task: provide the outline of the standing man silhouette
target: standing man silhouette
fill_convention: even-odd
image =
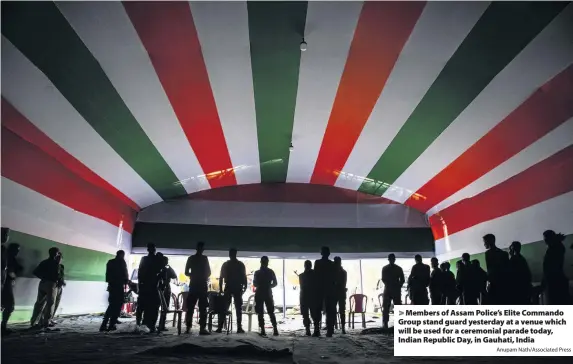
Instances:
[[[208,281],[211,275],[211,271],[208,259],[204,254],[204,242],[198,242],[196,249],[196,253],[188,258],[185,269],[185,275],[190,278],[190,284],[187,302],[188,312],[186,326],[186,333],[189,333],[192,325],[192,320],[194,309],[198,302],[199,315],[200,335],[210,335],[206,328],[207,320],[208,296]]]
[[[487,303],[491,305],[503,305],[507,303],[507,275],[509,264],[509,254],[496,246],[496,237],[492,234],[488,234],[483,237],[484,247],[486,248],[485,257],[489,283]]]
[[[152,306],[154,302],[154,296],[157,296],[156,289],[154,283],[155,279],[156,253],[156,246],[152,243],[148,243],[147,246],[148,255],[143,257],[140,262],[137,275],[138,285],[138,296],[136,314],[136,322],[137,326],[148,323],[148,318],[144,317],[150,315],[149,306]],[[150,330],[155,330],[155,327],[149,327]]]
[[[320,330],[320,316],[316,317],[317,310],[316,285],[316,280],[315,273],[312,269],[312,263],[309,259],[304,262],[305,271],[299,275],[300,295],[300,308],[303,319],[303,323],[307,337],[311,335],[310,325],[312,315],[312,320],[315,326],[315,330]]]
[[[428,291],[427,289],[430,283],[430,267],[422,262],[422,258],[420,254],[415,255],[415,260],[416,264],[412,267],[410,275],[408,280],[408,284],[410,288],[412,304],[417,305],[429,305]]]
[[[1,325],[1,332],[3,336],[12,333],[7,327],[7,324],[11,315],[14,311],[15,307],[14,287],[17,276],[21,275],[23,268],[16,259],[20,251],[20,245],[16,243],[12,243],[7,248],[5,253],[6,255],[6,275],[4,285],[2,288],[1,297],[1,305],[3,309]]]
[[[231,298],[234,302],[236,314],[237,329],[237,333],[244,333],[242,326],[242,315],[243,295],[246,290],[248,285],[245,265],[237,259],[237,249],[233,248],[229,250],[229,260],[224,263],[221,268],[219,282],[219,288],[220,292],[224,292],[225,310],[223,311],[227,311],[231,303]],[[221,312],[219,315],[217,333],[221,333],[225,319],[225,312]]]
[[[278,336],[279,335],[276,318],[274,313],[275,307],[272,293],[272,289],[278,285],[276,275],[272,269],[268,268],[269,260],[267,256],[263,256],[261,259],[261,268],[254,273],[253,284],[256,289],[255,294],[255,310],[258,316],[258,321],[260,329],[260,333],[262,336],[266,336],[264,320],[264,306],[265,306],[273,327],[273,335]]]
[[[340,314],[341,331],[344,335],[346,333],[345,328],[346,318],[345,311],[346,307],[347,289],[347,272],[343,268],[341,264],[341,258],[337,256],[334,258],[336,287],[335,290],[335,305],[338,304],[338,310]]]
[[[521,242],[515,241],[511,243],[509,250],[510,256],[509,263],[510,284],[511,296],[508,303],[519,305],[531,305],[532,289],[532,276],[527,261],[521,254]]]
[[[116,257],[108,261],[106,267],[106,281],[108,284],[108,289],[109,296],[108,300],[109,304],[107,309],[104,315],[102,323],[100,328],[100,332],[116,330],[116,322],[121,312],[121,308],[124,302],[124,291],[125,285],[129,283],[129,278],[127,269],[127,265],[125,261],[125,253],[122,249],[116,252]]]
[[[439,260],[434,256],[431,260],[431,267],[432,269],[430,277],[430,283],[429,287],[430,291],[431,303],[433,305],[441,305],[443,300],[443,296],[444,292],[443,287],[443,273],[439,266]]]
[[[334,331],[334,327],[336,319],[336,277],[334,263],[329,259],[330,253],[330,249],[326,246],[321,248],[321,259],[315,261],[314,268],[317,280],[317,294],[319,302],[318,310],[324,307],[326,314],[327,337],[332,337]],[[320,336],[320,331],[317,331],[315,325],[315,331],[313,335],[317,337]]]
[[[382,272],[382,282],[384,283],[383,300],[383,327],[388,329],[390,307],[393,301],[395,306],[402,304],[402,297],[401,290],[405,282],[405,279],[403,271],[401,267],[395,264],[396,258],[394,254],[389,254],[388,258],[389,264],[383,267]]]

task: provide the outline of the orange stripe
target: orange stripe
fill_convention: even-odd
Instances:
[[[334,185],[338,176],[337,172],[342,170],[386,83],[388,78],[426,3],[422,2],[365,2],[357,26],[343,75],[337,93],[323,141],[310,183]]]
[[[237,184],[233,168],[211,87],[201,48],[188,2],[124,2],[123,4],[150,57],[152,63],[169,100],[205,174],[213,188]]]
[[[553,130],[573,116],[573,64],[541,87],[521,105],[453,162],[417,191],[418,195],[426,196],[426,199],[418,199],[411,197],[406,201],[407,205],[424,212],[431,208],[476,180],[514,156]]]
[[[2,176],[33,190],[49,198],[80,212],[122,228],[130,234],[133,230],[135,211],[107,191],[99,188],[72,172],[50,155],[46,154],[43,150],[27,141],[3,125],[1,138],[2,142]]]
[[[443,222],[447,228],[447,234],[451,235],[481,223],[499,218],[569,192],[573,191],[573,162],[573,145],[566,148],[515,176],[487,190],[472,198],[465,199],[453,205],[430,217],[430,223],[436,240],[445,237]]]
[[[39,129],[17,110],[6,100],[2,97],[2,126],[12,131],[23,139],[39,148],[45,153],[53,158],[72,172],[98,188],[106,191],[117,198],[124,204],[135,211],[139,211],[140,207],[128,197],[112,185],[95,173],[57,144]]]

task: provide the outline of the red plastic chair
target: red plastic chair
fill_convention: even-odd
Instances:
[[[354,330],[355,322],[355,314],[360,313],[362,317],[362,327],[366,329],[366,321],[365,316],[367,304],[368,299],[366,295],[360,294],[352,294],[349,299],[349,313],[351,321],[351,326]]]

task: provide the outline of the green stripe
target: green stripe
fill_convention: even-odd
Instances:
[[[251,56],[257,125],[260,165],[261,164],[261,182],[286,182],[287,172],[289,161],[289,147],[291,142],[299,74],[300,54],[300,45],[305,26],[307,7],[307,2],[248,2],[248,8]]]
[[[2,6],[2,33],[33,63],[44,73],[71,104],[96,131],[164,200],[186,194],[185,189],[178,183],[178,179],[157,150],[129,110],[96,60],[59,11],[53,2],[4,2]]]
[[[504,68],[523,50],[568,3],[514,2],[496,2],[491,4],[473,29],[449,61],[414,111],[373,168],[367,177],[377,182],[364,182],[359,190],[366,193],[382,195],[390,184],[394,183],[398,178],[463,111],[491,81]]]
[[[521,253],[526,259],[532,274],[533,282],[541,282],[543,271],[543,261],[547,247],[544,241],[538,241],[522,245]],[[566,250],[565,264],[564,265],[565,273],[570,279],[573,278],[573,250],[568,248],[573,245],[573,234],[571,234],[566,236],[564,243]],[[470,259],[479,259],[482,269],[487,270],[487,266],[485,262],[485,252],[478,254],[472,255]],[[455,266],[457,261],[462,257],[450,260],[451,269],[455,275],[456,271]],[[509,251],[509,248],[506,248],[505,251]]]
[[[134,231],[132,243],[134,247],[145,247],[149,241],[153,241],[159,246],[166,249],[192,249],[189,240],[189,236],[195,241],[207,241],[206,249],[210,250],[227,251],[230,247],[234,247],[241,251],[260,252],[293,253],[318,253],[323,245],[328,245],[333,253],[366,253],[389,252],[434,252],[434,241],[431,229],[427,228],[307,228],[271,227],[227,226],[157,223],[137,223]]]
[[[47,258],[49,248],[54,247],[59,248],[63,256],[63,263],[65,267],[65,278],[69,281],[105,281],[105,272],[107,261],[115,256],[114,255],[92,250],[68,245],[57,242],[21,232],[12,230],[10,233],[10,243],[18,243],[21,247],[18,259],[24,267],[23,277],[34,278],[32,272],[41,261]]]

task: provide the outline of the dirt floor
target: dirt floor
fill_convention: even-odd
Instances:
[[[393,356],[393,335],[376,333],[375,327],[380,325],[379,320],[372,319],[366,325],[371,328],[363,332],[362,328],[350,331],[345,336],[337,332],[333,338],[309,338],[305,336],[298,318],[285,319],[281,320],[279,337],[262,338],[255,331],[244,334],[214,334],[210,336],[198,336],[195,328],[190,335],[177,336],[174,328],[169,327],[169,331],[160,335],[145,333],[138,330],[133,319],[123,319],[118,331],[110,333],[98,333],[101,317],[84,316],[57,320],[59,332],[40,333],[29,330],[25,325],[11,325],[16,331],[11,335],[2,338],[2,363],[111,363],[188,363],[209,364],[227,362],[244,364],[281,363],[295,363],[300,364],[321,363],[370,364],[407,362],[412,363],[433,361],[437,363],[452,362],[513,362],[516,358],[406,358]],[[520,364],[553,361],[552,358],[519,358]]]

